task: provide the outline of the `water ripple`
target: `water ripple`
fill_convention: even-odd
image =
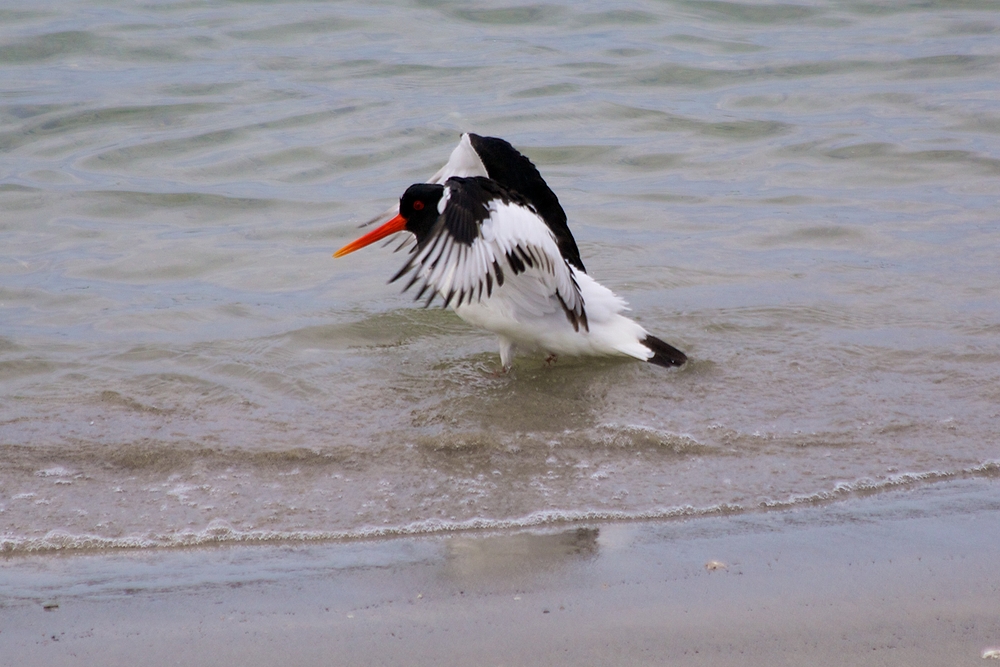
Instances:
[[[602,5],[558,2],[497,6],[433,1],[385,8],[361,3],[153,4],[109,7],[83,2],[0,12],[0,380],[0,528],[10,549],[160,545],[448,530],[783,508],[970,475],[992,476],[1000,376],[996,206],[1000,169],[998,10],[991,0],[881,3],[772,3],[694,0]],[[332,253],[411,185],[433,174],[468,130],[508,138],[533,160],[560,198],[592,275],[628,300],[642,326],[690,353],[691,363],[674,373],[624,360],[520,359],[511,374],[497,374],[497,340],[439,309],[421,309],[386,281],[404,258],[380,246],[334,261]]]

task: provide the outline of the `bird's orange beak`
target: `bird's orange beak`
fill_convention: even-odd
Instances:
[[[404,231],[407,220],[400,215],[396,216],[383,225],[363,236],[339,249],[333,256],[336,258],[350,253],[397,232]]]

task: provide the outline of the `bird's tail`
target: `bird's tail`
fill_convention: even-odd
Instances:
[[[653,352],[653,356],[647,359],[647,362],[666,367],[682,366],[687,360],[686,355],[679,350],[659,339],[651,335],[647,335],[640,343]]]

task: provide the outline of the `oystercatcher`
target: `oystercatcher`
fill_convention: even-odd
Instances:
[[[408,231],[417,239],[407,261],[389,282],[410,275],[404,291],[418,285],[415,300],[426,296],[425,307],[438,297],[463,320],[498,334],[501,360],[505,372],[511,368],[516,350],[546,352],[550,361],[558,355],[626,355],[667,367],[685,364],[684,353],[646,332],[644,328],[621,314],[627,303],[587,275],[560,203],[531,162],[503,140],[466,133],[446,164],[429,182],[408,187],[389,221],[334,253],[338,258],[394,233]]]

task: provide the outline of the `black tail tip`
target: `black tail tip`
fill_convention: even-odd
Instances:
[[[687,356],[679,350],[652,335],[648,335],[640,342],[653,352],[653,356],[647,360],[648,362],[665,367],[675,367],[683,365],[687,360]]]

